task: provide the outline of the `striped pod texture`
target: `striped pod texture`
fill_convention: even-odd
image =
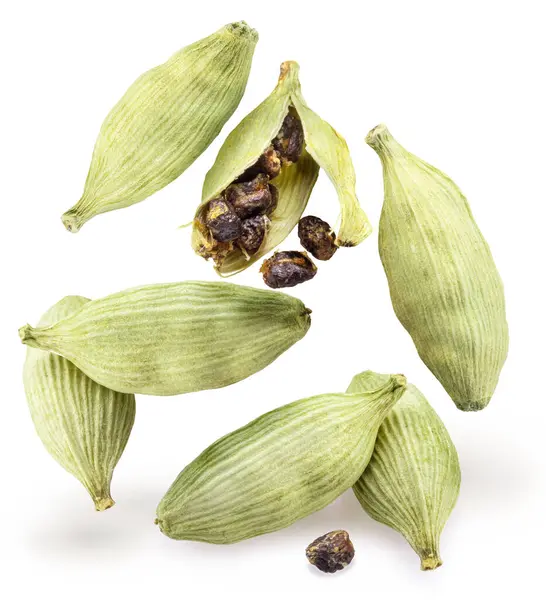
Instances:
[[[258,36],[244,21],[227,25],[211,35],[177,52],[166,62],[146,72],[134,82],[105,119],[96,142],[83,194],[77,204],[61,216],[65,227],[72,232],[77,232],[85,222],[98,214],[129,206],[145,199],[177,178],[195,161],[217,136],[223,126],[236,109],[244,93]]]
[[[267,413],[240,429],[225,436],[212,445],[182,471],[158,506],[157,521],[163,533],[172,538],[223,544],[232,543],[280,529],[326,506],[355,483],[370,459],[379,426],[390,409],[401,396],[405,388],[405,377],[395,374],[375,390],[354,394],[327,394],[297,401]]]
[[[54,352],[68,359],[95,381],[119,392],[158,395],[172,395],[227,386],[260,371],[306,334],[310,324],[310,312],[300,300],[281,293],[228,284],[229,283],[187,282],[144,286],[125,291],[88,303],[75,313],[49,327],[32,328],[28,325],[20,329],[21,340],[30,346]]]
[[[433,570],[442,564],[439,551],[440,535],[456,503],[460,488],[461,476],[457,452],[445,427],[429,403],[415,386],[409,384],[400,400],[389,413],[379,429],[376,444],[370,462],[353,488],[355,495],[364,509],[371,517],[401,533],[420,557],[422,570]],[[371,390],[387,381],[389,376],[366,371],[354,377],[347,391],[354,393]]]
[[[115,392],[94,382],[70,362],[60,356],[28,347],[24,370],[24,386],[31,415],[37,432],[47,450],[56,461],[79,480],[88,491],[98,511],[104,510],[115,504],[110,495],[110,484],[113,471],[123,452],[130,435],[135,416],[135,399],[133,395]],[[52,307],[41,319],[40,325],[46,327],[72,314],[88,303],[88,299],[77,296],[68,296]]]
[[[397,317],[412,337],[421,358],[447,391],[459,409],[466,411],[480,410],[487,406],[493,394],[508,351],[508,332],[503,285],[488,246],[473,218],[468,202],[454,182],[443,173],[407,151],[396,142],[383,124],[369,132],[366,142],[379,154],[383,167],[385,198],[379,227],[379,251],[388,280],[392,302]]]

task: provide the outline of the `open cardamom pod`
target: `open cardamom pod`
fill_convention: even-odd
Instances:
[[[223,544],[232,543],[280,529],[326,506],[355,483],[369,461],[380,424],[404,391],[406,382],[404,375],[393,375],[373,390],[354,394],[329,394],[308,398],[291,403],[263,415],[242,428],[223,437],[213,444],[182,471],[158,506],[157,521],[163,533],[172,538]]]
[[[297,225],[307,204],[320,168],[324,169],[334,185],[339,199],[341,214],[339,230],[335,239],[336,246],[355,246],[368,236],[371,230],[369,222],[356,197],[354,169],[346,142],[335,130],[308,107],[301,93],[298,64],[292,61],[282,63],[278,84],[269,97],[243,119],[227,138],[205,180],[202,193],[202,201],[196,212],[193,225],[192,246],[195,252],[207,259],[212,258],[219,274],[226,276],[240,272],[278,246]],[[260,245],[253,244],[250,248],[235,235],[236,226],[225,221],[231,233],[218,232],[208,218],[210,206],[219,201],[227,202],[241,220],[241,227],[245,227],[246,219],[262,215],[267,223]]]
[[[457,452],[449,435],[441,420],[422,394],[414,385],[408,385],[402,396],[381,424],[372,456],[362,475],[353,487],[354,493],[364,509],[371,517],[401,533],[420,557],[422,570],[433,570],[442,564],[439,549],[440,535],[458,498],[461,476]],[[347,393],[360,393],[376,389],[388,381],[390,376],[367,371],[354,377],[348,389]]]
[[[113,391],[94,382],[68,360],[55,354],[29,347],[24,367],[24,386],[30,411],[36,430],[46,449],[57,462],[80,481],[89,493],[98,511],[105,510],[114,504],[110,494],[110,483],[114,469],[122,454],[128,440],[135,417],[135,399],[133,395]],[[76,312],[90,301],[78,296],[68,296],[49,309],[39,322],[40,327],[48,327]]]
[[[310,325],[310,312],[300,300],[281,293],[224,283],[191,281],[187,282],[142,286],[89,302],[78,311],[47,327],[24,326],[19,331],[23,344],[57,353],[69,360],[95,381],[119,392],[158,395],[172,395],[226,386],[241,380],[263,369],[306,334]]]
[[[61,217],[68,231],[76,232],[90,219],[98,214],[126,207],[142,201],[180,176],[202,153],[218,135],[221,129],[236,109],[244,93],[258,34],[244,22],[236,22],[223,27],[213,34],[186,47],[175,54],[166,62],[146,72],[134,82],[105,119],[96,142],[83,194],[78,203]]]
[[[385,198],[379,228],[379,251],[388,281],[392,303],[397,317],[412,337],[420,357],[444,387],[459,409],[466,411],[480,410],[487,406],[493,394],[508,351],[508,332],[503,285],[489,248],[472,215],[468,202],[454,182],[443,173],[404,149],[392,136],[383,124],[368,133],[366,141],[379,155],[383,168]]]

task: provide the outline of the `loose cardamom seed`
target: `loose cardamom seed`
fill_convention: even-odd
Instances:
[[[306,549],[306,555],[310,563],[315,566],[320,570],[327,573],[334,573],[348,566],[354,557],[355,551],[352,543],[347,532],[343,530],[335,530],[321,536],[314,540]]]
[[[426,399],[414,385],[408,385],[403,395],[387,416],[380,427],[372,457],[362,475],[353,487],[354,493],[364,509],[371,517],[401,533],[420,557],[422,570],[432,570],[442,565],[439,549],[440,535],[456,503],[459,492],[461,476],[457,452],[445,427]],[[354,377],[347,393],[358,393],[374,390],[388,382],[389,376],[366,371]]]
[[[323,168],[330,178],[337,192],[341,211],[341,219],[338,235],[335,239],[335,246],[354,246],[364,240],[371,231],[369,221],[360,206],[355,191],[355,173],[346,142],[334,129],[311,110],[304,101],[299,80],[299,68],[296,62],[286,62],[281,65],[281,74],[275,90],[230,133],[205,179],[201,202],[194,219],[192,246],[197,253],[207,259],[212,258],[219,273],[225,276],[240,272],[278,246],[297,225],[306,206],[318,175],[319,168]],[[243,244],[236,243],[228,248],[220,244],[206,225],[206,216],[209,202],[221,196],[233,204],[241,219],[256,214],[267,214],[270,222],[263,241],[254,253],[246,251]],[[251,211],[238,212],[237,199],[244,186],[255,181],[260,176],[262,194],[266,195],[266,183],[273,183],[278,193],[278,201],[267,207],[267,201],[254,202],[243,201],[243,206],[252,205]]]
[[[211,143],[238,106],[244,92],[258,35],[244,21],[227,25],[208,37],[194,43],[174,54],[167,62],[148,71],[135,81],[105,119],[97,139],[83,195],[76,205],[61,217],[68,231],[76,232],[90,219],[98,214],[130,206],[145,199],[171,182],[184,172]]]
[[[281,293],[228,284],[229,283],[187,282],[142,286],[89,302],[78,311],[48,327],[22,327],[19,332],[24,344],[57,353],[69,360],[95,381],[119,392],[158,395],[172,395],[226,386],[241,380],[264,368],[305,335],[310,325],[310,312],[300,300]]]
[[[467,411],[481,410],[487,405],[494,392],[508,349],[508,333],[503,286],[488,246],[473,218],[468,202],[454,182],[443,173],[407,151],[395,140],[383,124],[369,132],[366,142],[378,153],[383,165],[385,196],[379,231],[379,250],[389,285],[394,310],[400,321],[412,337],[421,358],[447,391],[459,409]]]
[[[31,415],[37,432],[46,449],[57,462],[80,481],[89,493],[98,511],[105,510],[114,504],[110,494],[110,483],[114,469],[122,454],[128,440],[135,417],[135,399],[133,395],[115,392],[94,382],[70,362],[61,356],[33,348],[28,348],[24,369],[24,386]],[[90,301],[79,296],[68,296],[50,308],[40,321],[40,327],[47,327],[71,315]]]
[[[270,287],[275,289],[279,288],[292,287],[312,279],[316,274],[317,268],[305,253],[297,251],[276,251],[273,256],[263,262],[260,271],[263,275],[264,282]]]
[[[379,426],[405,389],[405,376],[393,375],[384,385],[372,391],[353,394],[329,394],[308,398],[291,403],[263,415],[242,428],[225,436],[210,446],[181,472],[158,506],[156,521],[164,534],[172,538],[226,544],[278,530],[326,506],[355,483],[370,459]]]
[[[303,247],[319,260],[328,260],[333,256],[337,249],[335,242],[336,237],[328,223],[317,217],[313,216],[306,216],[299,221],[298,228],[298,236]]]

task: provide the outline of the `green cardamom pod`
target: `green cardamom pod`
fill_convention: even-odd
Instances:
[[[369,461],[380,424],[405,389],[405,376],[393,375],[373,390],[354,394],[328,394],[299,400],[267,413],[240,429],[225,436],[213,444],[182,471],[158,506],[156,521],[164,534],[175,539],[195,540],[221,544],[231,543],[280,529],[326,506],[354,484]]]
[[[279,81],[272,93],[229,134],[205,180],[202,193],[202,201],[195,215],[192,239],[192,245],[195,252],[207,259],[213,258],[217,271],[226,276],[240,272],[279,245],[297,225],[306,206],[321,167],[327,173],[337,192],[341,210],[339,230],[335,239],[336,246],[355,246],[369,235],[371,226],[356,197],[354,168],[346,142],[332,127],[309,108],[302,96],[297,62],[289,61],[282,64]],[[265,233],[260,232],[259,243],[248,246],[245,242],[245,226],[251,227],[247,220],[259,215],[266,217]],[[218,209],[219,201],[222,207],[222,215]]]
[[[78,311],[48,327],[33,328],[28,324],[18,331],[24,344],[64,356],[95,381],[119,392],[158,395],[172,395],[227,386],[260,371],[305,335],[310,325],[310,312],[300,300],[281,293],[230,284],[191,281],[187,282],[142,286],[89,302]]]
[[[389,284],[391,298],[396,315],[413,339],[420,357],[444,387],[459,409],[466,411],[480,410],[487,406],[493,394],[508,351],[508,334],[503,286],[489,248],[472,215],[468,202],[454,182],[443,173],[407,151],[396,142],[383,124],[369,132],[366,142],[379,154],[383,168],[385,198],[379,228],[379,251]]]
[[[244,93],[258,36],[245,22],[236,22],[225,26],[215,33],[180,50],[166,62],[146,72],[134,82],[105,119],[96,142],[83,194],[78,203],[61,217],[65,227],[72,232],[77,232],[83,224],[98,214],[126,207],[142,201],[176,179],[198,158],[217,136],[238,105]]]
[[[441,420],[422,394],[414,385],[408,385],[404,393],[380,426],[372,457],[362,475],[353,487],[355,495],[366,512],[374,519],[401,533],[420,557],[422,570],[435,569],[442,564],[439,551],[440,535],[456,503],[460,487],[461,476],[457,452],[449,435]],[[351,393],[360,393],[375,389],[389,380],[389,376],[366,371],[354,377],[347,391]]]
[[[60,356],[33,348],[28,348],[24,369],[24,386],[31,415],[37,432],[47,450],[57,462],[80,481],[89,493],[98,511],[104,510],[115,504],[110,495],[110,484],[113,471],[123,452],[129,437],[135,417],[135,397],[131,394],[119,393],[95,383],[69,361]],[[40,327],[47,327],[71,315],[90,301],[82,297],[68,296],[49,309],[40,322]]]

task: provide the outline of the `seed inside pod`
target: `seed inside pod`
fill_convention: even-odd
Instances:
[[[269,176],[270,180],[276,177],[281,173],[281,162],[279,154],[271,144],[265,151],[256,162],[256,163],[247,169],[237,180],[237,182],[249,181],[255,178],[258,174],[263,173]]]
[[[344,568],[350,564],[356,552],[347,532],[343,530],[335,530],[321,536],[312,542],[306,549],[306,555],[310,563],[317,567],[320,570],[327,573],[333,573]]]
[[[232,184],[225,190],[225,199],[232,207],[235,213],[241,220],[259,214],[265,214],[271,208],[272,202],[272,195],[270,189],[268,176],[262,173],[250,181]]]
[[[281,160],[284,164],[290,164],[296,162],[299,158],[302,152],[304,143],[304,134],[301,121],[295,110],[292,107],[284,120],[280,130],[273,142],[273,146],[280,156]]]
[[[317,217],[313,216],[306,216],[299,221],[298,228],[298,234],[301,245],[316,258],[320,260],[328,260],[333,256],[337,249],[335,242],[336,236],[328,223]]]
[[[317,268],[307,255],[306,253],[295,251],[281,251],[275,253],[273,256],[263,262],[260,271],[263,275],[264,282],[270,287],[274,289],[288,287],[292,287],[309,280],[313,278],[317,272]]]
[[[205,222],[215,240],[219,242],[227,242],[236,239],[241,235],[242,227],[241,219],[237,215],[231,206],[223,198],[218,198],[213,200],[209,203],[205,219]]]
[[[256,253],[262,244],[266,231],[267,218],[263,215],[258,215],[242,221],[242,232],[237,241],[238,246],[250,256]]]

